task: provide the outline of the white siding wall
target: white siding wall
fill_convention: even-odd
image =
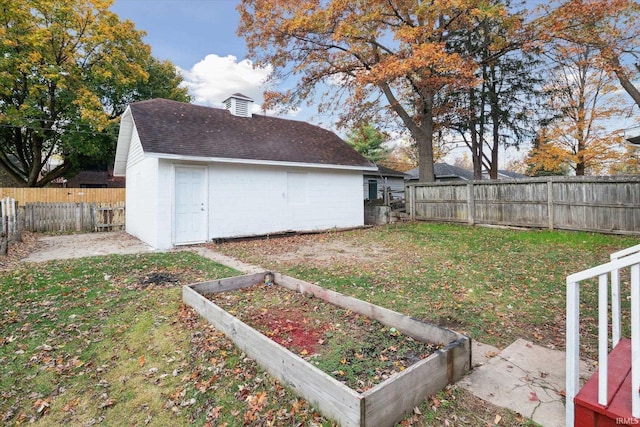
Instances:
[[[126,180],[126,232],[136,237],[154,247],[159,248],[158,237],[158,160],[153,158],[145,158],[135,162],[127,161]],[[134,153],[135,142],[133,141],[130,153]],[[138,140],[137,145],[141,145]]]
[[[209,167],[209,239],[257,235],[288,231],[306,231],[358,226],[363,225],[364,218],[363,205],[361,196],[362,171],[334,171],[315,169],[291,168],[287,169],[275,167],[216,164]]]
[[[136,127],[134,125],[132,132],[131,140],[129,150],[127,161],[127,168],[134,166],[140,162],[144,159],[144,154],[143,150]]]

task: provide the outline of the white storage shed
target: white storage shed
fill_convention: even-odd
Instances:
[[[293,231],[309,231],[362,226],[364,222],[362,194],[363,172],[376,170],[376,166],[361,156],[334,133],[304,122],[251,114],[250,99],[242,94],[235,94],[225,101],[225,109],[200,106],[162,99],[137,102],[129,105],[121,119],[114,169],[114,176],[126,176],[126,232],[159,249],[167,249],[177,245],[200,243],[216,239],[265,235]]]

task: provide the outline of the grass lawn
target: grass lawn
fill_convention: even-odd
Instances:
[[[33,422],[38,425],[157,425],[239,425],[256,423],[258,417],[286,425],[322,420],[308,405],[279,384],[248,359],[227,339],[182,305],[180,285],[239,274],[235,271],[190,253],[177,253],[102,257],[27,265],[0,275],[0,418],[2,425],[17,425]]]
[[[230,242],[213,246],[217,250],[249,262],[283,273],[464,333],[481,342],[504,348],[520,337],[541,345],[563,349],[565,330],[565,281],[567,275],[608,261],[610,253],[640,243],[640,238],[579,232],[520,230],[428,223],[393,225],[339,233],[290,237],[278,239]],[[597,299],[594,293],[597,283],[587,283],[582,295],[585,327],[589,329],[597,313]],[[333,253],[323,258],[319,249],[322,245],[333,249]],[[585,342],[585,350],[589,356],[598,349],[589,349],[591,336]],[[305,246],[311,248],[310,255],[304,251]],[[586,329],[585,334],[591,335],[592,330]]]
[[[332,425],[311,407],[268,375],[223,336],[182,305],[180,285],[239,274],[187,251],[174,253],[103,257],[24,265],[0,274],[0,419],[3,426],[33,422],[40,425],[230,425]],[[638,243],[638,238],[580,233],[511,230],[423,223],[395,225],[340,233],[233,242],[213,245],[216,250],[395,310],[469,334],[474,339],[504,347],[519,337],[562,349],[564,343],[564,276],[606,261],[610,252]],[[519,415],[488,404],[453,386],[428,400],[400,424],[422,426],[467,425],[533,425]],[[587,323],[596,309],[591,292],[583,292]]]

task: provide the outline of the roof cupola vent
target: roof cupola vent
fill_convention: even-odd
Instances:
[[[229,110],[233,115],[241,117],[252,117],[251,109],[251,105],[254,101],[250,98],[244,95],[239,93],[235,93],[229,97],[224,101],[225,109]]]

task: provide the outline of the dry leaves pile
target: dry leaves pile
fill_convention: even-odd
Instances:
[[[38,245],[38,238],[37,234],[27,231],[23,231],[21,241],[10,242],[7,256],[0,256],[0,271],[6,271],[16,267],[20,263],[22,259],[29,255],[32,251],[36,249]]]

